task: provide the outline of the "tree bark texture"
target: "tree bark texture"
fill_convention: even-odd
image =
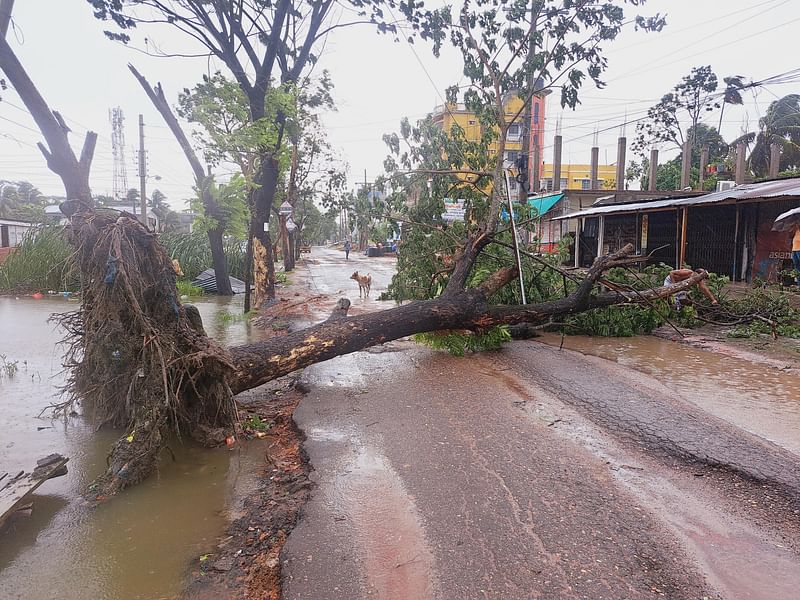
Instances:
[[[218,295],[233,295],[222,240],[223,233],[227,223],[224,215],[214,199],[210,189],[211,176],[207,174],[167,101],[160,82],[154,89],[146,79],[133,65],[129,64],[129,68],[153,104],[159,112],[176,139],[193,171],[195,182],[203,203],[205,215],[218,223],[217,227],[208,230],[208,236],[211,252],[217,290]]]
[[[267,153],[262,160],[258,175],[260,187],[255,190],[253,202],[253,213],[251,223],[251,231],[253,238],[253,275],[254,293],[253,308],[258,309],[275,296],[275,269],[271,238],[268,227],[272,204],[277,189],[280,172],[279,164],[277,158],[271,154]]]
[[[50,109],[3,35],[0,39],[0,67],[33,117],[47,144],[38,143],[37,145],[47,161],[48,168],[60,177],[64,186],[68,201],[63,209],[67,211],[69,216],[82,208],[92,207],[92,200],[89,182],[89,174],[98,135],[90,130],[86,135],[80,157],[76,158],[67,138],[69,129],[59,113]]]

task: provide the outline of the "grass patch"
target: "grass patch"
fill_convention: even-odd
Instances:
[[[211,252],[207,234],[199,232],[188,234],[167,233],[159,235],[159,242],[163,245],[170,257],[179,261],[182,270],[186,279],[193,280],[204,270],[213,267]],[[224,252],[228,268],[229,275],[244,280],[245,253],[244,244],[239,240],[229,238],[224,240]]]
[[[217,314],[216,318],[218,322],[224,325],[229,325],[241,322],[247,322],[258,314],[257,310],[253,309],[245,313],[233,313],[229,311],[221,311]]]
[[[183,279],[176,282],[177,289],[179,296],[186,296],[193,297],[202,296],[204,292],[202,288],[193,285],[190,280]]]
[[[79,291],[79,281],[73,274],[69,261],[73,251],[64,236],[63,226],[55,225],[44,225],[28,230],[21,242],[0,267],[0,291],[9,292],[62,291]]]

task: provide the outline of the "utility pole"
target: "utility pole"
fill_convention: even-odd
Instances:
[[[701,149],[700,163],[699,176],[698,188],[701,192],[704,189],[705,177],[709,159],[709,154],[710,150],[708,145],[704,145]]]
[[[139,166],[140,188],[140,220],[147,228],[146,183],[146,155],[144,139],[144,124],[143,115],[139,113]]]
[[[521,204],[526,204],[529,192],[537,193],[538,189],[532,189],[531,182],[538,184],[538,164],[540,160],[537,152],[531,152],[531,143],[533,136],[531,132],[532,122],[533,91],[536,83],[532,64],[532,59],[536,51],[535,35],[536,29],[536,21],[538,14],[538,0],[531,0],[531,27],[529,37],[528,57],[529,69],[527,80],[528,95],[523,112],[521,155],[524,154],[527,167],[527,178],[519,177],[525,181],[519,181],[518,199]],[[537,169],[535,177],[534,169]]]

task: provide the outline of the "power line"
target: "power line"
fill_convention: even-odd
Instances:
[[[742,13],[756,10],[765,5],[770,4],[780,0],[766,0],[764,2],[735,11],[700,22],[698,22],[678,30],[668,30],[667,32],[659,34],[658,37],[650,37],[630,44],[619,46],[612,46],[607,52],[607,54],[612,54],[618,51],[625,50],[655,41],[659,41],[672,36],[682,34],[691,30],[711,24],[715,24],[719,22]],[[747,20],[736,22],[733,26],[738,26]],[[789,0],[783,0],[780,4],[784,4]]]
[[[734,44],[738,44],[745,40],[773,31],[791,24],[800,21],[800,17],[784,22],[766,29],[759,31],[747,36],[706,49],[702,51],[678,58],[662,64],[655,63],[650,63],[644,64],[615,78],[609,80],[605,83],[609,83],[626,78],[631,75],[640,73],[644,70],[649,70],[658,69],[675,64],[711,51],[720,49]],[[689,45],[685,47],[690,47],[706,41],[712,35]],[[744,21],[736,24],[741,25]],[[784,3],[790,1],[786,0]]]

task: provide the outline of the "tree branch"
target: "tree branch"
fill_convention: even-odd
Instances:
[[[708,275],[701,272],[680,283],[641,292],[613,292],[590,296],[594,283],[605,270],[634,251],[630,244],[619,252],[598,259],[587,274],[587,278],[576,291],[563,299],[531,305],[495,306],[487,304],[488,297],[518,276],[514,268],[501,268],[479,287],[451,296],[442,296],[436,299],[414,302],[384,311],[327,321],[289,335],[229,349],[236,373],[229,384],[235,394],[315,363],[414,334],[447,329],[479,330],[498,325],[523,323],[540,324],[568,314],[623,303],[642,303],[687,289]]]

